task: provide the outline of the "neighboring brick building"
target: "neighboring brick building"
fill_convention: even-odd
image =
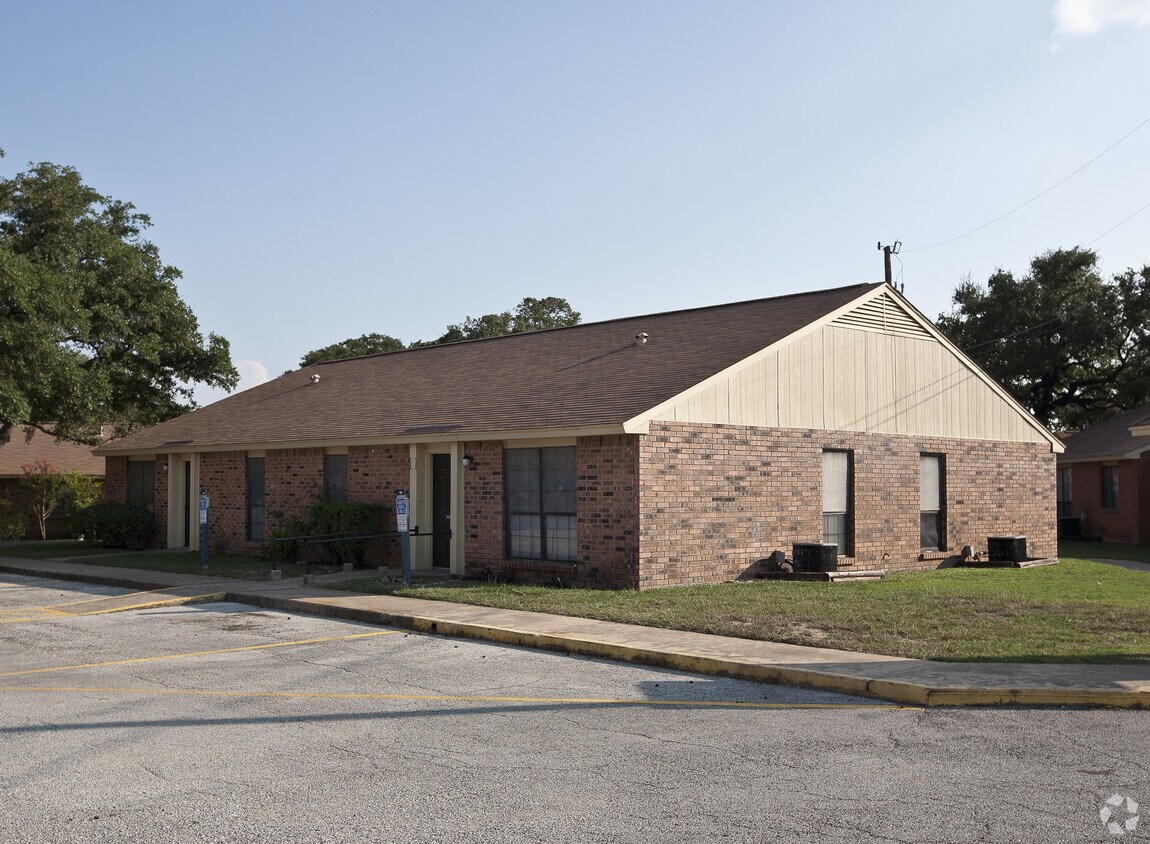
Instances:
[[[41,430],[16,427],[11,431],[9,440],[0,444],[0,498],[17,496],[24,466],[44,461],[64,473],[76,471],[97,477],[104,475],[104,459],[93,454],[93,447],[60,440]],[[67,536],[66,516],[67,508],[66,501],[48,520],[46,527],[50,540]],[[41,539],[33,519],[29,517],[26,539]],[[110,433],[109,427],[104,433]]]
[[[1066,451],[1058,456],[1058,504],[1061,532],[1065,535],[1082,536],[1124,543],[1150,544],[1150,404],[1146,404],[1078,433],[1065,436]]]
[[[1062,445],[950,343],[890,285],[870,284],[316,364],[103,447],[110,486],[124,500],[154,495],[161,544],[171,547],[199,547],[193,526],[196,494],[202,488],[212,497],[212,547],[235,552],[255,551],[275,527],[274,514],[297,512],[321,495],[393,505],[396,489],[411,490],[412,524],[435,536],[414,541],[417,568],[444,567],[454,574],[511,573],[524,580],[635,588],[718,582],[755,574],[762,559],[797,542],[835,542],[843,566],[896,569],[933,568],[965,545],[985,549],[988,534],[1026,534],[1032,557],[1056,553],[1055,454]]]

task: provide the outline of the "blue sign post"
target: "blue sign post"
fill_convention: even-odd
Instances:
[[[411,579],[411,548],[410,544],[408,498],[406,490],[400,489],[396,491],[395,511],[397,522],[397,529],[400,534],[401,544],[402,572],[404,585],[410,585]]]
[[[206,571],[208,566],[209,526],[209,498],[205,491],[201,490],[199,501],[200,546],[200,556],[202,569]]]

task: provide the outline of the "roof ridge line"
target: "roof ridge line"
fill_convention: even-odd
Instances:
[[[315,366],[342,363],[352,360],[382,357],[439,348],[456,347],[463,345],[495,341],[538,334],[607,325],[640,319],[662,317],[773,301],[835,293],[855,288],[862,289],[882,286],[884,282],[866,282],[810,291],[804,291],[760,298],[626,316],[571,325],[501,335],[494,337],[475,338],[442,343],[434,343],[389,351],[317,362],[297,371]]]

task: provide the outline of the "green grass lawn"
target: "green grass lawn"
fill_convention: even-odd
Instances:
[[[247,580],[269,580],[273,563],[262,558],[232,555],[210,554],[206,571],[202,568],[199,552],[164,551],[127,551],[108,548],[81,542],[31,542],[0,546],[0,556],[19,557],[34,559],[60,559],[92,565],[194,574],[207,574],[211,576]],[[278,565],[285,578],[304,574],[302,563],[283,563]],[[312,566],[315,571],[324,570],[317,566]]]
[[[1059,556],[1083,559],[1114,559],[1129,560],[1150,563],[1150,546],[1108,542],[1091,542],[1067,540],[1060,540],[1059,545]]]
[[[663,589],[640,592],[550,588],[461,581],[396,589],[371,578],[341,584],[338,588],[567,615],[748,638],[938,660],[960,661],[1150,663],[1150,574],[1078,559],[1067,559],[1055,566],[1027,569],[956,569],[890,575],[879,583],[834,584],[812,582],[774,581]]]

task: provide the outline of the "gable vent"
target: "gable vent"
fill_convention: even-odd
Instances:
[[[836,318],[831,324],[840,327],[922,338],[930,338],[931,334],[914,319],[887,293],[883,294]]]

